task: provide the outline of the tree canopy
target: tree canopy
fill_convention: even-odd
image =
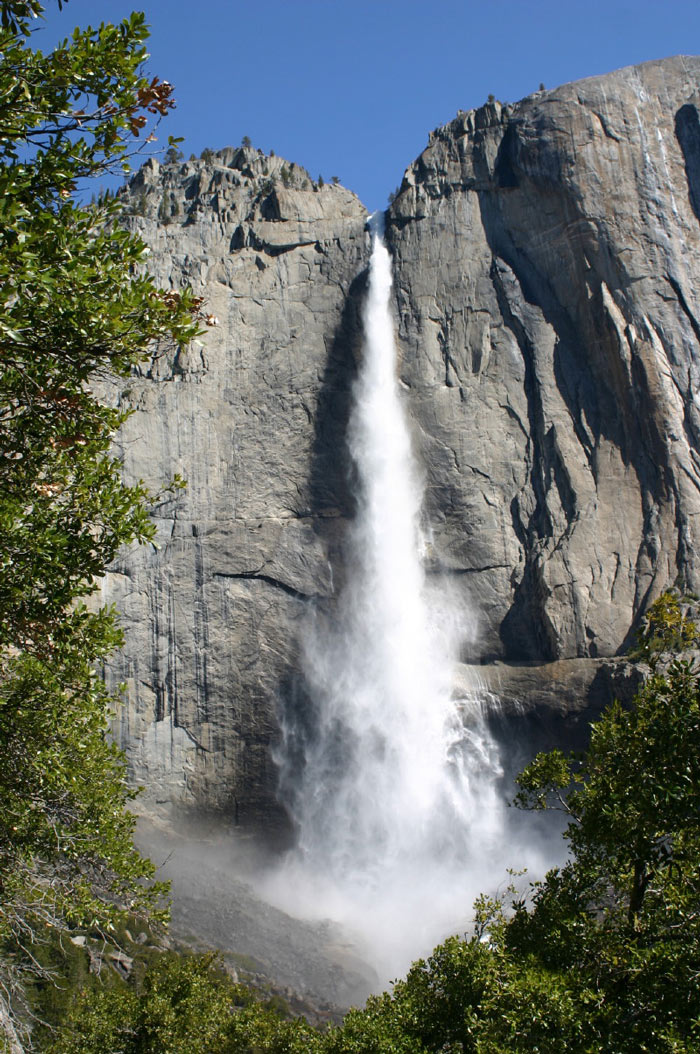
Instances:
[[[198,333],[197,302],[188,290],[160,290],[144,272],[144,243],[119,227],[114,200],[82,206],[77,190],[83,179],[126,169],[138,135],[173,106],[171,85],[144,74],[146,27],[143,15],[135,13],[120,24],[77,30],[47,55],[31,46],[30,20],[44,10],[36,0],[13,0],[0,4],[0,598],[0,1013],[10,1042],[16,1043],[10,1021],[23,989],[23,970],[33,965],[32,945],[43,929],[85,924],[108,928],[123,909],[144,910],[155,905],[161,890],[147,884],[153,867],[134,850],[123,759],[106,735],[111,700],[95,668],[121,640],[113,612],[84,605],[121,545],[153,537],[147,506],[153,498],[140,483],[126,485],[109,446],[127,411],[101,404],[90,385],[101,372],[124,377],[155,341],[186,343]]]

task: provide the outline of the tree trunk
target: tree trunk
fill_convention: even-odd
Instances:
[[[24,1049],[20,1042],[8,1008],[4,1001],[0,999],[0,1041],[4,1036],[7,1054],[24,1054]]]

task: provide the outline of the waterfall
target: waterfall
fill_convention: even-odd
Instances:
[[[453,698],[453,665],[465,640],[474,634],[474,617],[443,581],[427,577],[424,568],[423,478],[416,459],[397,369],[391,301],[391,258],[375,220],[364,320],[364,351],[354,391],[347,439],[357,478],[357,514],[350,529],[347,583],[339,596],[336,620],[330,626],[317,617],[306,638],[305,661],[313,725],[303,744],[304,763],[293,806],[299,829],[299,844],[285,870],[286,906],[340,920],[360,938],[385,983],[445,935],[465,928],[475,895],[500,880],[509,861],[504,861],[505,808],[498,786],[501,770],[497,746],[489,733],[479,687],[460,699]]]

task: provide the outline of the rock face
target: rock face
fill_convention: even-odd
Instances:
[[[390,242],[396,263],[403,375],[421,432],[437,549],[446,566],[464,577],[484,618],[482,644],[485,655],[529,659],[615,655],[629,643],[631,630],[646,602],[675,581],[696,590],[700,577],[697,549],[699,500],[700,268],[700,59],[678,57],[537,93],[512,107],[492,103],[433,132],[429,146],[407,172],[390,214]]]
[[[148,162],[128,187],[129,221],[152,246],[151,268],[165,288],[189,283],[205,297],[212,324],[204,337],[184,354],[160,347],[147,367],[114,397],[136,410],[118,437],[127,476],[144,479],[156,489],[178,472],[187,480],[187,488],[155,507],[160,547],[128,552],[107,578],[102,593],[122,611],[127,646],[107,672],[112,682],[127,682],[127,704],[120,713],[119,739],[127,748],[135,778],[153,799],[209,807],[243,823],[272,822],[277,777],[270,750],[277,730],[276,706],[297,664],[298,623],[311,600],[331,593],[329,555],[339,508],[343,416],[354,359],[356,289],[367,260],[366,212],[354,195],[340,187],[314,188],[302,170],[244,148],[222,151],[206,161],[164,166]]]
[[[536,94],[511,107],[490,103],[437,130],[406,176],[387,217],[387,239],[394,256],[400,369],[428,482],[428,513],[433,529],[432,568],[468,594],[482,617],[478,644],[465,662],[498,662],[486,679],[531,706],[557,707],[562,694],[582,692],[598,706],[601,683],[616,684],[605,658],[622,654],[647,603],[672,583],[699,589],[700,378],[700,59],[676,57]],[[126,473],[157,486],[179,471],[189,486],[156,506],[161,548],[128,552],[105,581],[103,594],[123,611],[127,644],[107,675],[128,685],[119,731],[137,779],[155,800],[216,810],[243,824],[274,820],[279,705],[296,690],[301,628],[316,602],[329,607],[341,579],[343,527],[353,512],[343,443],[351,383],[360,349],[358,315],[369,252],[365,209],[341,186],[317,188],[298,167],[241,148],[183,164],[146,164],[125,192],[132,224],[152,246],[151,269],[164,286],[194,285],[219,323],[184,354],[164,347],[116,398],[136,409],[119,438]]]

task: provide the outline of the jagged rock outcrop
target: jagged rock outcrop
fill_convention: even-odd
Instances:
[[[563,695],[597,705],[620,680],[606,659],[624,652],[645,605],[673,582],[698,590],[700,299],[700,59],[676,57],[539,93],[513,105],[488,104],[433,132],[427,149],[408,170],[387,218],[387,238],[393,254],[401,369],[427,479],[433,568],[470,596],[481,615],[480,637],[465,661],[499,663],[485,676],[510,702],[558,709]],[[369,252],[365,209],[341,186],[317,188],[298,167],[242,147],[183,164],[146,163],[125,192],[133,223],[152,247],[151,269],[165,286],[191,282],[219,323],[184,354],[163,348],[116,398],[136,409],[118,439],[127,474],[157,486],[178,471],[189,485],[155,509],[161,548],[127,553],[104,582],[104,595],[123,610],[127,643],[108,675],[128,684],[119,730],[135,775],[154,799],[216,809],[241,823],[274,818],[278,704],[298,689],[299,632],[315,600],[329,607],[342,575],[342,538],[352,507],[344,449],[349,392],[359,350],[358,310]]]

